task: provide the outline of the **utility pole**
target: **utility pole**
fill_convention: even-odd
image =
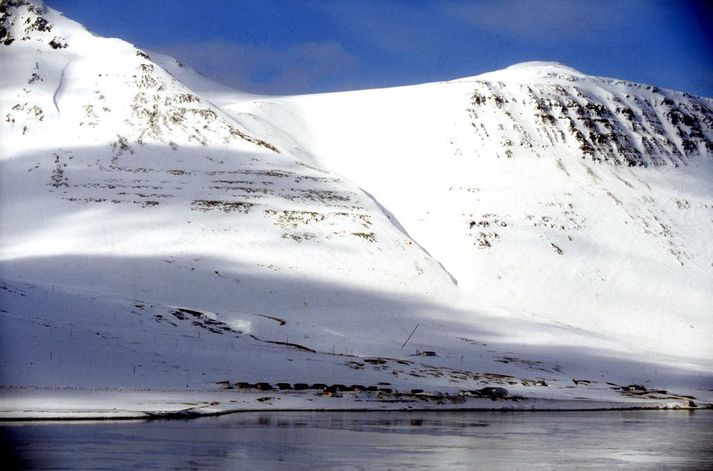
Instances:
[[[411,338],[417,329],[420,325],[420,321],[414,328],[413,330],[408,337],[404,342],[401,347],[402,350],[404,347]]]

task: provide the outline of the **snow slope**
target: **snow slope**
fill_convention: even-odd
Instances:
[[[399,222],[459,283],[459,294],[469,306],[491,306],[575,326],[609,336],[636,350],[661,353],[680,351],[680,338],[686,338],[686,354],[705,362],[711,360],[710,317],[713,296],[712,199],[713,101],[653,87],[585,75],[555,63],[528,63],[473,78],[404,88],[244,101],[225,107],[238,120],[255,114],[296,136],[295,151],[311,157],[311,163],[349,178],[376,198]],[[270,127],[251,128],[273,138]]]
[[[166,412],[209,413],[258,408],[578,407],[689,406],[713,401],[711,334],[713,195],[711,191],[711,100],[585,75],[556,64],[526,64],[471,79],[395,89],[296,97],[257,97],[220,87],[169,58],[136,49],[121,40],[100,38],[37,1],[11,0],[2,16],[0,127],[0,415],[7,417],[139,416]],[[381,391],[262,391],[255,387],[237,389],[236,382],[374,386]]]

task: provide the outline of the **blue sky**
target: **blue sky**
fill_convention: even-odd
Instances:
[[[459,78],[502,68],[521,61],[544,60],[561,62],[586,73],[644,82],[713,98],[713,2],[678,0],[485,0],[474,1],[436,0],[108,0],[48,0],[44,2],[102,36],[119,37],[140,47],[168,53],[211,78],[244,91],[275,94],[307,93],[403,85]]]

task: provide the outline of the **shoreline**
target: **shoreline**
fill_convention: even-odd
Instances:
[[[636,399],[624,396],[616,398],[551,398],[518,396],[498,398],[443,396],[438,400],[414,398],[392,398],[369,394],[353,394],[336,397],[326,397],[315,393],[275,392],[268,394],[254,392],[216,391],[170,391],[148,390],[132,392],[113,390],[72,390],[36,389],[37,394],[12,394],[6,389],[0,391],[0,424],[16,424],[22,422],[123,421],[183,420],[232,414],[256,412],[274,413],[279,412],[543,412],[566,411],[596,412],[650,410],[673,411],[713,411],[713,404],[705,402],[694,403],[671,400]]]

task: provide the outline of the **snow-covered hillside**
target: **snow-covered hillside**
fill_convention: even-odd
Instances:
[[[558,64],[530,63],[469,79],[404,88],[296,97],[256,97],[218,86],[168,57],[142,51],[121,40],[100,38],[37,1],[3,1],[0,35],[0,337],[0,409],[3,416],[131,416],[180,410],[206,412],[259,408],[580,407],[704,404],[713,401],[713,318],[713,187],[713,103],[709,99],[613,80],[590,77]],[[296,383],[316,388],[295,391]]]
[[[249,129],[280,142],[272,127],[289,130],[295,141],[282,143],[314,164],[347,177],[374,196],[422,246],[459,282],[459,293],[471,307],[495,306],[617,337],[617,342],[640,351],[674,352],[684,336],[689,354],[705,361],[711,358],[708,324],[713,305],[713,248],[709,242],[713,229],[713,100],[611,79],[588,76],[554,63],[526,63],[474,78],[395,89],[244,101],[225,107],[233,116],[246,122],[253,114],[263,119]]]

